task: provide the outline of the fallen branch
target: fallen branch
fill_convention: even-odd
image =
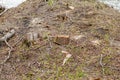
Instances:
[[[0,64],[3,64],[10,58],[11,52],[13,49],[13,48],[7,41],[8,39],[12,37],[15,33],[15,30],[13,29],[5,35],[1,38],[0,37],[0,41],[4,41],[9,48],[8,54],[7,58]]]
[[[10,57],[11,55],[11,51],[12,53],[13,48],[7,41],[8,39],[12,37],[15,33],[15,30],[13,28],[11,31],[6,34],[6,35],[1,38],[0,37],[0,41],[4,41],[9,48],[8,55],[7,56],[2,63],[0,63],[1,67],[0,70],[0,74],[3,68],[3,66],[7,61]]]
[[[4,14],[8,9],[5,9],[4,11],[0,13],[0,16]]]
[[[11,55],[11,53],[13,49],[12,45],[11,47],[10,45],[7,41],[6,39],[5,42],[6,44],[9,48],[8,55],[7,56],[4,60],[0,65],[1,65],[0,72],[1,73],[3,69],[4,64],[7,62]]]
[[[103,62],[103,55],[101,53],[100,58],[100,66],[101,64],[103,74],[106,74],[104,73],[105,69],[104,71],[104,66],[102,60]]]
[[[0,41],[6,41],[10,38],[15,34],[15,30],[13,29],[5,35],[1,38],[0,37]]]
[[[11,47],[9,43],[5,40],[6,45],[9,47],[8,55],[5,60],[0,64],[2,64],[6,63],[6,62],[10,57],[11,53],[13,49],[12,45]]]

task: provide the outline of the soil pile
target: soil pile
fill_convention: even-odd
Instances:
[[[15,29],[16,32],[14,36],[7,41],[13,48],[9,59],[2,65],[0,65],[1,69],[0,79],[3,80],[81,80],[111,80],[111,79],[115,80],[119,80],[120,78],[119,68],[120,66],[120,16],[119,12],[101,3],[97,2],[93,0],[57,0],[53,2],[50,0],[27,0],[27,1],[15,8],[7,10],[4,14],[0,16],[0,38],[4,36],[8,32],[12,29]],[[9,48],[4,42],[0,42],[0,63],[2,63],[8,55]],[[63,66],[62,64],[64,59],[69,52],[70,58]],[[31,41],[29,41],[27,37],[28,35],[32,36]],[[36,40],[36,34],[40,34],[39,35]]]

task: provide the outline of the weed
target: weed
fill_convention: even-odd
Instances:
[[[37,78],[36,80],[41,80],[41,78]]]
[[[113,73],[110,68],[106,67],[104,69],[104,73],[107,75],[112,75]]]
[[[86,76],[85,72],[83,72],[81,67],[83,66],[79,66],[76,68],[76,72],[73,74],[69,72],[67,72],[67,76],[69,79],[70,80],[80,80],[78,79],[82,78]]]
[[[61,75],[62,69],[62,67],[58,67],[57,70],[57,78],[58,80]]]
[[[54,2],[54,0],[48,0],[48,5],[53,6]]]
[[[22,75],[22,80],[31,80],[30,77],[25,76],[27,75]]]

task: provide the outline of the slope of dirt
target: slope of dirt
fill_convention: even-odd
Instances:
[[[0,80],[119,80],[120,78],[120,21],[120,13],[109,7],[101,3],[97,2],[93,0],[56,0],[52,6],[43,0],[28,0],[16,8],[9,9],[7,12],[0,16],[0,37],[6,34],[9,30],[14,29],[16,30],[16,34],[7,42],[12,46],[17,43],[12,52],[10,58],[4,65],[0,65],[1,70],[0,73]],[[71,38],[70,43],[66,45],[60,45],[56,44],[48,38],[55,35],[69,35]],[[0,42],[0,63],[2,63],[5,58],[8,54],[9,49],[4,42]],[[25,38],[28,32],[38,32],[40,37],[38,41],[26,42]],[[62,53],[63,49],[67,51],[73,56],[69,59],[63,67],[62,63],[64,58],[65,58],[65,54]],[[73,6],[75,9],[69,9],[68,6]],[[84,37],[78,37],[82,35]]]

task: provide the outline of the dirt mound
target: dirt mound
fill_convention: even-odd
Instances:
[[[114,79],[115,80],[119,80],[120,76],[119,69],[120,65],[119,63],[120,55],[119,57],[120,49],[120,36],[119,38],[120,32],[120,13],[111,8],[101,3],[89,0],[56,0],[52,5],[51,0],[27,0],[27,1],[15,8],[9,9],[4,14],[0,16],[0,38],[4,36],[8,32],[12,29],[15,29],[16,32],[14,36],[7,41],[13,48],[10,57],[4,65],[0,65],[1,69],[0,79],[3,80],[60,80],[90,80],[94,78],[101,80],[103,79],[108,80]],[[2,63],[8,54],[9,48],[4,42],[0,42],[0,53],[1,51],[0,62]],[[40,35],[36,41],[29,41],[25,39],[28,34],[33,36],[34,33],[38,33]],[[66,62],[64,66],[62,65],[63,61],[66,56],[62,51],[66,51],[71,55],[70,59]],[[68,40],[67,44],[58,44],[60,40],[63,43],[62,41],[65,37],[63,36],[58,39],[58,35],[65,35],[70,36],[64,40]],[[55,36],[57,36],[54,40],[50,38]],[[59,40],[56,45],[55,40]]]

